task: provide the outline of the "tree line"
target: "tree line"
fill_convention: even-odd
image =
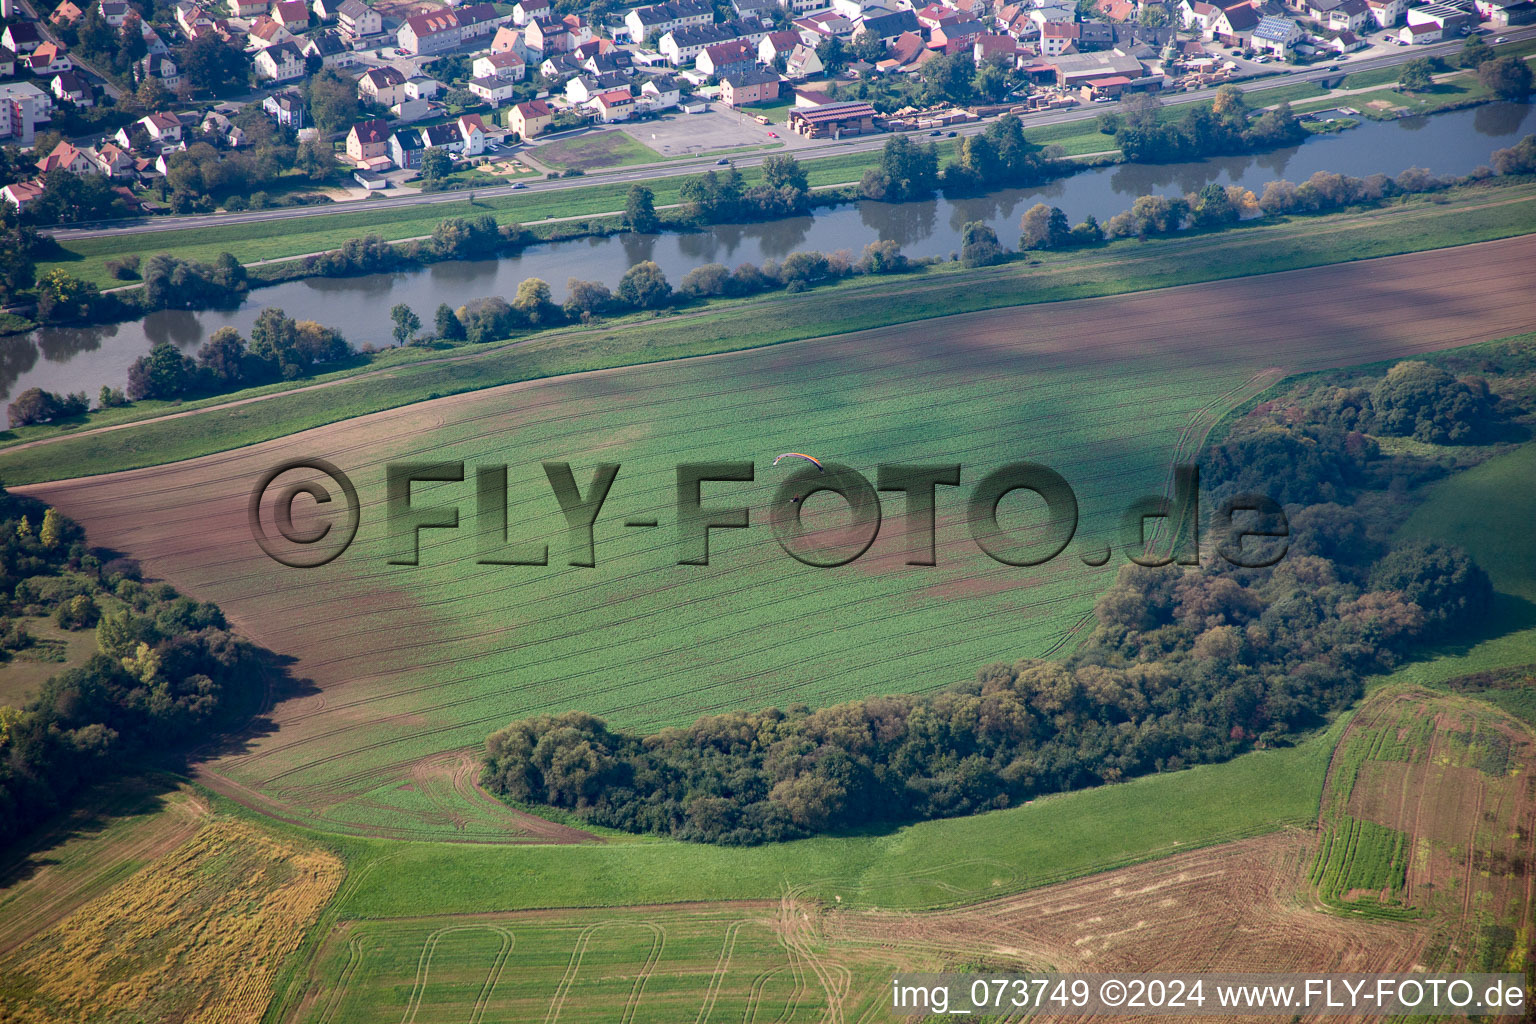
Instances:
[[[96,651],[85,665],[63,671],[43,683],[36,696],[18,706],[0,704],[0,845],[11,843],[37,823],[67,807],[72,796],[90,784],[152,765],[175,768],[185,753],[251,709],[260,690],[263,670],[255,649],[232,633],[218,607],[178,595],[170,585],[142,583],[135,562],[104,558],[88,548],[83,530],[51,508],[0,489],[0,660],[38,645],[27,626],[29,618],[48,617],[68,631],[94,629]]]
[[[1029,659],[985,667],[971,683],[933,693],[873,697],[816,710],[804,706],[703,716],[691,725],[640,735],[579,711],[516,721],[487,738],[482,782],[508,799],[563,808],[596,825],[732,845],[784,840],[842,829],[958,815],[1011,806],[1041,795],[1229,758],[1246,750],[1289,743],[1359,697],[1365,675],[1391,669],[1421,645],[1460,636],[1486,613],[1493,592],[1487,575],[1463,550],[1432,542],[1391,540],[1407,504],[1380,500],[1406,480],[1423,482],[1446,472],[1438,457],[1385,454],[1367,434],[1338,420],[1330,394],[1261,405],[1202,454],[1202,483],[1214,501],[1256,491],[1285,502],[1291,528],[1288,555],[1272,567],[1251,569],[1216,560],[1204,567],[1128,565],[1095,606],[1095,629],[1078,650],[1061,663]],[[1437,417],[1482,391],[1476,383],[1412,361],[1358,385],[1406,417],[1386,420],[1394,432]],[[1494,402],[1484,421],[1507,425],[1512,409]]]

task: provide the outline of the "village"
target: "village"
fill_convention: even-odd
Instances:
[[[1147,0],[1023,0],[995,7],[987,0],[944,0],[917,7],[909,0],[677,0],[620,11],[603,0],[579,11],[567,0],[447,5],[389,0],[229,0],[224,7],[65,0],[45,16],[21,0],[2,0],[0,40],[0,139],[32,152],[33,174],[14,172],[0,194],[19,211],[44,194],[50,171],[103,176],[124,209],[192,211],[191,200],[171,204],[165,180],[189,146],[206,142],[216,162],[250,144],[252,110],[297,140],[311,177],[346,180],[331,198],[353,198],[393,187],[460,187],[584,173],[612,161],[633,163],[763,148],[799,148],[886,131],[945,132],[1002,113],[1028,114],[1117,101],[1137,93],[1182,92],[1407,46],[1441,43],[1480,29],[1490,34],[1536,20],[1536,0],[1245,0],[1224,7],[1201,0],[1166,5]],[[546,143],[609,128],[602,143],[545,150]]]

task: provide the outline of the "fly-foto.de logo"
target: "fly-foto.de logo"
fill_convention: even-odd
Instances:
[[[579,474],[570,462],[544,461],[541,468],[565,522],[562,536],[517,540],[509,522],[509,466],[444,461],[388,464],[382,483],[390,565],[423,565],[422,538],[426,531],[469,531],[474,535],[476,563],[493,566],[538,567],[557,563],[593,568],[599,566],[596,528],[623,468],[620,463],[597,463]],[[960,464],[879,464],[871,478],[851,466],[788,452],[773,463],[781,477],[764,517],[783,552],[805,565],[828,569],[856,562],[877,541],[883,523],[896,513],[904,519],[907,566],[939,565],[938,510],[967,475]],[[975,546],[998,563],[1023,567],[1043,565],[1065,554],[1077,536],[1081,506],[1067,478],[1042,464],[1020,461],[985,470],[963,494],[963,522]],[[363,507],[353,481],[330,461],[314,458],[285,462],[262,475],[250,494],[248,513],[254,541],[274,560],[296,568],[319,567],[341,556],[357,535]],[[751,507],[721,499],[723,489],[757,481],[757,466],[751,461],[686,462],[675,467],[675,514],[667,524],[659,516],[618,520],[625,529],[672,529],[675,539],[675,563],[682,566],[710,565],[712,532],[754,528]],[[1119,551],[1130,561],[1145,566],[1201,564],[1201,525],[1198,466],[1174,465],[1169,496],[1146,496],[1121,510]],[[1287,553],[1289,527],[1282,507],[1266,496],[1246,493],[1222,501],[1206,527],[1215,556],[1247,569],[1274,565]],[[845,525],[836,530],[816,529],[806,522],[807,502],[825,492],[844,505]],[[1030,522],[1005,528],[999,518],[1002,499],[1022,490],[1038,498]],[[1114,544],[1079,544],[1075,553],[1085,565],[1103,566],[1114,557]],[[463,485],[461,494],[438,487],[428,503],[412,490],[416,484]],[[714,496],[705,503],[705,484]]]

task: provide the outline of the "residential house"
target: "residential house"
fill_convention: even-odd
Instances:
[[[376,10],[359,0],[342,0],[337,7],[337,21],[340,28],[349,38],[356,40],[379,34],[383,31],[382,17]]]
[[[1040,27],[1040,36],[1039,51],[1041,56],[1048,57],[1059,56],[1074,44],[1078,36],[1078,25],[1074,23],[1052,22]]]
[[[421,130],[421,137],[425,149],[444,149],[451,153],[460,153],[463,149],[464,143],[456,124],[451,123],[430,126]]]
[[[86,80],[73,71],[66,71],[59,74],[52,79],[50,90],[57,100],[70,102],[79,107],[89,107],[94,105],[93,89]]]
[[[491,76],[473,78],[468,85],[469,91],[494,108],[504,104],[513,97],[517,86],[512,79]]]
[[[33,144],[37,125],[51,121],[52,103],[51,97],[34,83],[28,82],[0,83],[0,111],[4,111],[8,122],[0,131],[0,137],[8,137],[24,148]]]
[[[681,99],[681,91],[675,79],[667,75],[659,75],[646,80],[641,86],[641,94],[636,104],[641,108],[653,111],[665,110],[677,106]]]
[[[1426,45],[1440,42],[1443,37],[1443,31],[1440,25],[1433,22],[1422,22],[1405,26],[1400,30],[1399,37],[1400,42],[1409,45]]]
[[[31,204],[43,194],[44,188],[41,182],[35,181],[22,181],[0,188],[0,196],[23,213]]]
[[[442,89],[441,83],[431,77],[418,75],[406,80],[401,91],[402,99],[413,99],[430,100],[435,98]]]
[[[216,26],[216,20],[200,6],[188,3],[178,5],[176,16],[177,25],[188,39],[196,38],[205,31],[212,29]]]
[[[1115,40],[1115,29],[1111,26],[1102,22],[1086,21],[1078,24],[1079,34],[1076,47],[1082,52],[1093,50],[1107,49],[1113,47]]]
[[[285,42],[260,50],[253,61],[258,78],[268,81],[279,82],[291,81],[304,77],[306,73],[305,59],[297,46],[291,42]]]
[[[301,52],[306,59],[313,57],[318,58],[324,67],[345,68],[355,65],[358,59],[355,52],[335,29],[327,29],[306,38],[301,48]]]
[[[1365,0],[1377,28],[1391,28],[1402,20],[1406,7],[1406,0]]]
[[[281,126],[290,127],[296,130],[307,126],[307,114],[302,94],[296,89],[286,89],[268,96],[263,102],[263,110]]]
[[[271,18],[276,21],[292,32],[300,33],[308,29],[310,17],[310,12],[305,0],[279,0],[271,7]]]
[[[1182,27],[1187,30],[1197,31],[1206,39],[1212,38],[1215,20],[1221,14],[1221,8],[1204,0],[1183,0],[1177,10]]]
[[[533,22],[522,31],[527,46],[546,56],[553,54],[569,52],[575,48],[576,42],[564,24],[558,21],[549,22]]]
[[[633,43],[643,43],[650,35],[660,36],[679,28],[712,24],[714,19],[713,5],[707,0],[670,0],[664,3],[636,8],[625,15],[624,24]]]
[[[634,69],[633,55],[628,50],[614,49],[583,55],[583,51],[589,48],[594,44],[587,44],[572,53],[581,61],[583,69],[595,74],[612,73],[616,72],[629,73]],[[609,41],[599,41],[605,43]]]
[[[776,71],[758,66],[754,66],[742,71],[729,74],[723,77],[721,85],[721,99],[727,106],[738,107],[777,100],[780,93],[780,77]]]
[[[129,14],[133,12],[126,0],[99,0],[98,7],[103,19],[109,27],[120,28],[126,23]]]
[[[20,21],[7,26],[0,34],[0,43],[19,57],[32,53],[45,41],[37,25],[31,22]]]
[[[460,116],[456,123],[462,143],[462,153],[467,156],[474,156],[483,153],[488,137],[488,130],[479,114],[468,113]]]
[[[849,42],[858,27],[849,19],[833,12],[824,12],[797,19],[791,23],[800,33],[803,41],[810,45],[815,46],[828,37],[836,37]]]
[[[590,105],[598,113],[599,119],[605,123],[610,123],[627,120],[634,114],[636,107],[635,99],[627,89],[615,89],[599,94],[590,101]]]
[[[1352,32],[1346,30],[1340,32],[1334,37],[1328,40],[1326,47],[1330,52],[1341,55],[1363,48],[1367,43]]]
[[[231,16],[239,18],[254,18],[265,13],[268,8],[267,0],[226,0],[226,4]]]
[[[1215,19],[1211,27],[1213,38],[1229,46],[1248,46],[1260,21],[1260,14],[1251,6],[1245,3],[1225,8]],[[1363,4],[1363,0],[1349,0],[1349,2]]]
[[[1286,56],[1303,36],[1301,29],[1294,20],[1276,16],[1264,16],[1253,30],[1251,37],[1252,45],[1256,48],[1282,58]]]
[[[756,52],[753,47],[741,40],[734,40],[705,47],[696,57],[695,66],[701,73],[716,77],[721,77],[743,71],[754,66],[757,61]]]
[[[1364,30],[1372,19],[1371,10],[1364,0],[1344,0],[1340,4],[1328,13],[1325,23],[1328,28],[1336,32],[1347,31],[1352,33]]]
[[[209,111],[199,127],[205,137],[219,138],[232,148],[238,148],[245,143],[245,131],[233,123],[229,117],[217,111]]]
[[[787,30],[769,32],[758,45],[757,56],[759,60],[766,64],[771,64],[780,56],[786,57],[798,45],[802,42],[798,32]]]
[[[60,143],[46,156],[35,164],[41,176],[45,176],[53,170],[66,170],[76,174],[100,173],[100,169],[89,154],[66,141]]]
[[[167,55],[171,53],[170,47],[166,44],[157,31],[147,22],[141,20],[139,24],[140,30],[146,46],[148,55]]]
[[[930,32],[930,48],[940,49],[947,54],[971,50],[976,40],[986,33],[985,26],[980,20],[969,20],[940,26]],[[1076,28],[1075,22],[1071,27]]]
[[[920,31],[921,27],[914,13],[910,9],[864,17],[854,34],[855,40],[872,37],[878,39],[881,45],[887,46],[903,33],[910,31]],[[979,22],[970,22],[977,26],[972,38],[983,32]]]
[[[785,75],[793,80],[805,79],[823,74],[826,68],[815,49],[801,42],[790,54],[785,63]]]
[[[593,41],[595,37],[590,23],[584,18],[577,14],[569,14],[560,19],[560,23],[571,36],[574,42],[574,48]]]
[[[923,28],[931,30],[942,25],[970,19],[954,8],[937,3],[932,3],[914,12],[917,21]]]
[[[546,102],[539,99],[514,105],[507,115],[507,126],[520,137],[525,140],[537,137],[547,129],[555,113]]]
[[[466,5],[456,9],[455,15],[459,23],[461,36],[461,45],[472,46],[484,39],[488,39],[509,20],[510,15],[499,15],[491,3],[480,2]]]
[[[31,72],[36,76],[56,75],[74,69],[74,63],[59,43],[45,42],[34,49],[27,59]]]
[[[294,34],[281,24],[266,15],[260,15],[251,23],[247,36],[250,48],[261,49],[285,43],[292,44],[295,39]]]
[[[535,21],[545,21],[553,19],[555,15],[549,0],[520,0],[513,8],[512,19],[514,25],[521,27]]]
[[[1139,59],[1110,51],[1079,54],[1064,54],[1057,57],[1040,59],[1039,65],[1053,69],[1057,85],[1068,89],[1077,88],[1094,79],[1116,76],[1139,80],[1147,71]]]
[[[171,57],[166,55],[148,54],[137,63],[137,77],[141,82],[147,77],[156,79],[166,89],[173,92],[178,88],[182,80],[177,62]]]
[[[323,23],[329,23],[337,20],[341,0],[313,0],[311,9],[317,19]]]
[[[405,74],[393,67],[386,66],[371,69],[363,74],[358,80],[357,90],[359,99],[385,107],[393,106],[402,99]]]
[[[508,27],[502,26],[494,33],[490,48],[491,52],[496,53],[509,52],[514,53],[526,62],[530,60],[532,53],[527,45],[522,31]]]
[[[510,51],[490,53],[476,58],[471,65],[472,75],[477,78],[500,78],[513,82],[522,81],[526,74],[526,63],[517,53]]]
[[[0,47],[0,78],[7,78],[11,77],[15,74],[16,64],[16,55],[6,47]]]
[[[95,151],[94,160],[98,172],[110,178],[132,177],[136,162],[129,152],[114,142],[106,142]]]
[[[152,141],[164,144],[177,143],[183,141],[183,125],[176,115],[166,112],[157,112],[140,118],[135,123],[141,127]]]
[[[737,18],[744,20],[753,20],[765,26],[772,25],[774,11],[779,10],[780,6],[778,0],[731,0],[731,6]]]
[[[615,74],[599,76],[578,75],[565,83],[565,93],[568,101],[574,106],[585,105],[600,93],[627,86],[625,76]]]
[[[462,40],[462,30],[454,11],[440,9],[406,18],[397,31],[397,46],[408,53],[418,55],[444,53],[457,48]]]
[[[559,81],[573,75],[579,75],[586,71],[583,62],[572,53],[553,54],[542,61],[539,67],[539,73],[552,81]]]
[[[74,25],[84,14],[83,10],[70,0],[64,0],[52,13],[49,18],[50,23],[59,26]]]
[[[673,66],[680,67],[693,63],[698,55],[707,47],[737,39],[749,39],[754,46],[767,33],[762,33],[753,38],[740,23],[692,26],[670,30],[662,38],[658,48]]]
[[[1536,3],[1531,0],[1498,0],[1487,17],[1490,26],[1499,29],[1530,24],[1536,21]]]
[[[407,128],[393,133],[388,144],[388,158],[399,169],[413,169],[419,167],[425,146],[420,130],[412,128]]]
[[[382,160],[387,162],[391,133],[388,123],[381,119],[371,119],[355,125],[348,132],[345,145],[348,157],[357,165],[367,167]]]

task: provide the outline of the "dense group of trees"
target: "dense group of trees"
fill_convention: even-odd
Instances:
[[[23,390],[7,407],[10,427],[17,427],[49,422],[83,414],[89,409],[89,399],[87,393],[57,394],[36,387]]]
[[[698,225],[772,219],[804,213],[809,205],[810,192],[806,173],[794,156],[772,155],[762,165],[763,182],[749,186],[734,165],[721,174],[711,170],[686,180],[681,189],[685,219]],[[651,217],[646,217],[645,198],[650,194],[632,189],[630,198],[637,204],[632,211],[626,204],[626,225],[650,223],[655,229],[654,206],[650,206]]]
[[[259,313],[248,340],[232,327],[219,328],[198,350],[195,358],[184,355],[170,343],[163,340],[129,366],[127,399],[173,400],[195,394],[217,393],[281,380],[292,380],[344,361],[354,353],[340,332],[310,320],[297,321],[276,307],[266,307]]]
[[[84,666],[63,671],[43,684],[35,697],[21,706],[0,706],[0,846],[14,840],[31,826],[64,807],[72,794],[84,786],[150,761],[165,765],[230,722],[260,690],[262,673],[256,650],[230,632],[218,607],[181,597],[170,586],[142,584],[135,565],[122,560],[104,562],[88,548],[79,527],[40,503],[0,491],[0,658],[35,644],[26,626],[28,618],[48,616],[65,629],[95,629],[97,652]]]
[[[1128,161],[1159,163],[1268,149],[1300,143],[1307,135],[1286,102],[1255,116],[1247,108],[1242,91],[1231,85],[1221,86],[1211,108],[1195,105],[1179,119],[1164,119],[1161,102],[1148,93],[1125,100],[1114,136],[1116,145]]]
[[[1454,636],[1485,614],[1493,595],[1488,577],[1463,550],[1431,542],[1391,542],[1393,523],[1375,511],[1394,480],[1440,472],[1438,460],[1386,455],[1340,409],[1362,407],[1321,392],[1300,402],[1261,406],[1201,457],[1202,481],[1213,500],[1246,492],[1268,494],[1288,505],[1290,554],[1269,568],[1244,568],[1212,558],[1203,567],[1129,565],[1095,606],[1096,628],[1081,648],[1062,663],[1032,660],[986,667],[972,683],[929,695],[874,697],[813,711],[805,706],[705,716],[689,726],[645,735],[614,729],[593,716],[575,712],[516,721],[487,739],[484,784],[511,799],[566,808],[592,824],[733,845],[781,840],[837,829],[963,814],[1012,805],[1045,794],[1228,758],[1246,749],[1286,743],[1359,696],[1364,675],[1391,668],[1418,644]],[[1470,384],[1416,361],[1360,386],[1409,413],[1396,429],[1465,413]]]

